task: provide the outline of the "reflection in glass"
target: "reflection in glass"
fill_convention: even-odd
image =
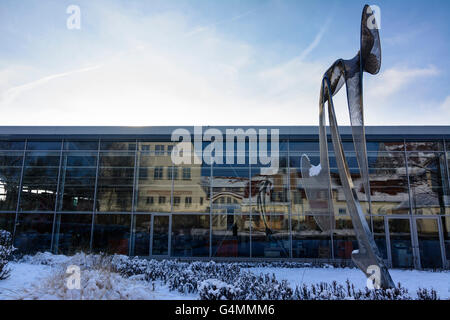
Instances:
[[[61,147],[62,141],[27,141],[27,150],[48,150],[46,151],[55,150],[61,150]]]
[[[170,217],[167,215],[162,216],[158,215],[153,215],[153,230],[152,255],[169,255],[168,247],[169,248],[168,240],[169,242],[169,221]]]
[[[186,167],[190,169],[191,178],[189,180],[181,179],[174,179],[174,190],[173,192],[174,200],[173,212],[188,212],[209,213],[210,201],[210,167],[205,167],[190,165],[192,166],[174,166],[172,170],[176,172],[182,172]],[[179,204],[175,206],[175,199],[179,197]]]
[[[23,160],[23,153],[13,152],[0,152],[0,211],[15,211],[17,207],[17,202],[21,171],[21,168]]]
[[[130,234],[131,214],[107,214],[97,213],[95,216],[95,220],[93,238],[93,248],[94,252],[103,252],[111,254],[128,254],[128,250]]]
[[[54,253],[70,255],[80,252],[88,252],[90,249],[90,243],[92,220],[92,213],[86,214],[78,214],[58,213],[56,219],[54,241]]]
[[[317,224],[313,216],[292,215],[292,253],[294,258],[328,259],[331,258],[331,239],[329,231],[322,231]]]
[[[167,175],[169,168],[172,169],[172,163],[170,155],[155,155],[153,151],[141,151],[137,153],[138,161],[138,183],[136,188],[137,204],[137,211],[142,212],[171,212],[172,178]],[[140,146],[141,150],[145,150],[149,149],[154,150],[155,146],[153,144],[140,142]]]
[[[450,266],[450,216],[446,216],[441,218],[444,240],[445,253],[447,261],[447,266]]]
[[[409,214],[410,210],[409,204],[408,183],[406,172],[406,168],[404,152],[368,152],[369,177],[371,193],[370,196],[372,214],[379,214],[383,215],[390,214]],[[395,144],[392,150],[397,150]]]
[[[16,214],[14,213],[0,213],[0,230],[5,230],[11,233],[12,235],[14,228],[15,218]]]
[[[25,158],[25,164],[23,176],[21,198],[21,209],[25,211],[55,211],[55,204],[60,158],[60,152],[27,152]]]
[[[352,222],[350,216],[341,216],[336,218],[336,228],[334,231],[333,242],[334,250],[334,254],[336,259],[351,259],[352,250],[358,250],[358,244]]]
[[[23,150],[25,146],[25,142],[22,140],[12,141],[14,140],[2,140],[4,141],[0,141],[0,150],[10,151],[13,150]]]
[[[99,144],[98,140],[94,140],[96,141],[64,141],[64,150],[78,150],[82,151],[93,150],[98,150],[98,144]]]
[[[392,267],[397,268],[413,268],[414,264],[413,257],[411,237],[410,226],[410,219],[389,219],[388,221],[390,240],[390,244],[392,263]]]
[[[408,152],[409,175],[413,208],[415,214],[427,215],[432,214],[445,214],[446,207],[445,203],[448,197],[448,180],[446,176],[446,166],[444,153],[430,152]]]
[[[130,212],[132,204],[133,185],[134,175],[134,153],[123,152],[119,153],[101,153],[100,158],[100,164],[98,182],[97,211],[106,212],[112,211],[119,212]]]
[[[421,266],[423,268],[442,268],[442,258],[438,225],[438,220],[433,218],[434,219],[416,219],[418,240],[419,245]]]
[[[134,245],[133,243],[134,251],[134,255],[139,256],[150,256],[150,242],[151,220],[151,215],[142,214],[138,214],[134,216],[134,239],[133,237]]]
[[[32,214],[23,213],[18,215],[18,223],[16,227],[16,232],[14,245],[21,253],[26,254],[49,251],[51,246],[52,231],[54,216],[54,214],[50,214],[30,213]]]
[[[215,165],[213,168],[213,179],[212,183],[213,193],[213,206],[212,210],[213,214],[223,213],[221,214],[231,213],[249,213],[249,168],[242,166]]]
[[[171,243],[172,247],[171,252],[171,256],[182,257],[205,257],[209,255],[209,215],[172,215],[172,238]]]
[[[214,214],[213,217],[212,236],[213,240],[212,245],[212,256],[221,257],[249,257],[250,253],[250,218],[248,215],[236,214]]]
[[[289,257],[289,250],[290,246],[289,241],[289,232],[288,215],[283,215],[269,214],[266,219],[268,228],[267,229],[260,215],[252,215],[252,256],[255,257],[278,258]]]
[[[387,251],[386,236],[385,232],[384,219],[386,218],[379,216],[374,216],[372,217],[373,227],[373,231],[374,239],[379,251],[381,254],[383,259],[388,260]],[[368,225],[370,226],[370,221],[368,221]]]
[[[128,151],[135,151],[136,147],[136,142],[135,140],[113,141],[102,140],[100,143],[100,149],[103,150],[107,150]]]
[[[62,194],[62,200],[59,201],[59,210],[66,211],[92,211],[94,202],[95,181],[96,177],[97,158],[96,153],[65,152],[63,154],[60,187]]]

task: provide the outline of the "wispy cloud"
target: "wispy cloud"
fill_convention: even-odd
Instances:
[[[70,76],[79,73],[87,72],[96,69],[100,67],[100,65],[92,66],[70,71],[46,76],[37,80],[24,84],[10,88],[3,93],[0,97],[0,103],[7,106],[11,104],[19,95],[24,93],[30,90],[36,89],[36,88],[49,82],[56,79]]]
[[[328,17],[324,24],[322,26],[312,42],[301,52],[298,58],[300,60],[302,60],[308,55],[319,45],[321,41],[323,36],[328,29],[332,19],[331,17]]]
[[[202,26],[198,26],[196,27],[192,30],[186,33],[185,34],[186,37],[190,37],[197,34],[205,31],[210,30],[220,25],[231,22],[236,21],[245,17],[259,10],[260,9],[254,9],[248,11],[241,14],[239,14],[230,18],[222,20],[217,22]]]

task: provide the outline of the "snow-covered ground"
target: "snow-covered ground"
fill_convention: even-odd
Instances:
[[[125,278],[116,273],[100,268],[90,268],[86,262],[86,256],[76,257],[56,256],[48,254],[43,254],[45,263],[34,257],[17,262],[10,262],[11,274],[9,279],[0,281],[0,300],[9,299],[122,299],[174,300],[183,299],[193,300],[199,298],[198,293],[184,294],[174,291],[170,291],[167,286],[158,281],[153,283],[143,280],[141,276],[133,276],[129,278]],[[363,289],[366,284],[366,279],[362,272],[357,269],[345,268],[314,268],[310,267],[298,268],[287,268],[261,267],[242,269],[241,271],[247,270],[255,274],[275,274],[277,280],[287,280],[289,284],[293,288],[297,285],[336,281],[339,284],[344,284],[348,278],[358,289]],[[389,270],[395,283],[400,282],[403,287],[407,288],[411,296],[415,297],[417,288],[435,289],[441,299],[450,299],[450,271],[436,272],[410,270]],[[82,283],[82,290],[69,290],[66,286],[67,273],[65,274],[66,267],[70,264],[79,264],[85,263],[81,273]]]
[[[354,284],[356,289],[363,289],[366,285],[366,277],[359,269],[353,268],[275,268],[266,267],[262,268],[249,268],[248,270],[256,274],[265,273],[274,274],[278,280],[287,280],[291,286],[306,284],[308,285],[320,282],[325,282],[330,283],[335,281],[339,284],[344,285],[347,279]],[[436,272],[413,270],[407,270],[391,269],[389,271],[396,286],[399,281],[402,286],[406,288],[412,296],[415,296],[416,290],[420,288],[435,289],[441,299],[450,299],[450,272],[446,271],[440,272]]]
[[[58,266],[53,266],[27,263],[23,262],[19,263],[11,262],[10,265],[11,271],[11,275],[8,279],[0,281],[0,300],[33,299],[45,300],[66,299],[79,299],[80,295],[79,290],[65,290],[65,278],[58,275],[61,270]],[[198,299],[198,295],[189,294],[183,295],[177,292],[171,291],[165,285],[155,282],[154,291],[151,283],[135,278],[125,278],[113,273],[110,279],[105,280],[105,275],[91,270],[88,274],[90,284],[86,285],[83,294],[83,299],[122,299],[145,300],[177,300],[186,299],[191,300]],[[82,277],[87,274],[82,272]]]

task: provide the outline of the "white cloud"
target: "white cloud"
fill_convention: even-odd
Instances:
[[[425,68],[416,68],[394,67],[382,72],[374,81],[370,81],[370,86],[368,89],[368,94],[372,99],[383,100],[392,96],[409,85],[425,77],[430,77],[438,75],[438,70],[433,66]]]
[[[131,18],[114,11],[110,15],[103,11],[105,18],[100,21],[104,39],[124,39],[125,43],[112,57],[94,61],[86,61],[86,65],[96,66],[51,74],[44,74],[28,82],[5,85],[0,93],[0,107],[8,112],[8,116],[1,119],[2,125],[180,125],[184,124],[221,125],[296,124],[313,124],[317,122],[317,106],[320,78],[325,66],[319,63],[304,62],[297,58],[279,65],[268,65],[265,57],[249,44],[225,37],[212,28],[208,28],[192,37],[185,37],[193,28],[187,23],[187,19],[178,13],[165,13],[148,17]],[[121,28],[110,26],[120,20]]]
[[[79,67],[68,70],[64,66],[53,72],[36,67],[22,66],[0,70],[0,108],[5,111],[0,121],[1,125],[221,125],[317,125],[320,83],[323,73],[333,61],[306,61],[306,56],[319,45],[329,23],[324,24],[310,45],[296,57],[283,63],[276,64],[271,62],[272,53],[267,53],[246,43],[220,34],[214,24],[201,28],[191,23],[185,15],[175,12],[166,12],[145,16],[103,7],[99,10],[98,35],[89,35],[97,44],[95,52],[88,52],[84,61],[78,55],[76,60],[82,62]],[[381,124],[392,111],[387,106],[396,94],[422,77],[430,77],[438,74],[435,67],[410,69],[401,66],[387,70],[368,82],[367,90],[366,124]],[[349,123],[344,87],[335,99],[338,123],[342,125]],[[73,46],[61,46],[61,56],[71,57]],[[232,21],[248,16],[249,12],[226,21]],[[92,48],[83,42],[83,48]],[[375,108],[383,102],[384,108]]]

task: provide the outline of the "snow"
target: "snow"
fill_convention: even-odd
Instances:
[[[316,166],[312,165],[311,166],[309,170],[309,173],[310,177],[314,176],[318,176],[320,173],[322,169],[321,166],[321,164],[320,164]]]
[[[118,274],[114,273],[96,270],[81,270],[82,288],[79,290],[75,289],[71,290],[67,289],[66,284],[65,270],[64,266],[70,261],[69,257],[61,256],[53,256],[48,253],[38,254],[37,259],[26,257],[23,260],[28,262],[10,262],[11,276],[7,279],[0,282],[0,300],[15,300],[19,299],[32,300],[81,299],[111,300],[116,299],[151,300],[193,300],[198,299],[198,295],[190,294],[181,294],[177,292],[170,291],[168,287],[157,282],[154,283],[154,291],[152,284],[137,277],[124,278]],[[50,257],[51,264],[38,264],[44,256]]]
[[[278,268],[263,267],[265,268],[250,268],[246,269],[256,274],[265,273],[274,274],[278,280],[287,280],[291,286],[306,284],[308,285],[320,282],[326,282],[330,283],[335,281],[339,284],[345,285],[345,281],[348,279],[354,284],[356,289],[363,289],[366,285],[366,277],[359,269],[353,268]],[[390,269],[389,271],[395,284],[399,282],[408,290],[410,295],[415,297],[417,288],[432,288],[436,290],[441,299],[450,299],[450,271],[437,272],[413,270]]]
[[[10,262],[11,275],[8,279],[0,281],[0,300],[17,299],[119,299],[172,300],[194,300],[199,299],[199,292],[191,293],[181,293],[175,290],[171,291],[168,286],[159,281],[144,281],[144,275],[135,275],[128,278],[112,271],[99,259],[89,255],[79,254],[72,257],[42,253],[31,257],[25,257],[18,262]],[[241,272],[249,271],[256,275],[263,274],[275,275],[277,281],[286,280],[290,287],[315,284],[322,282],[332,283],[334,281],[344,286],[347,279],[358,289],[364,289],[366,285],[366,278],[360,270],[355,268],[335,268],[328,265],[322,268],[316,267],[294,267],[290,268],[276,267],[264,267],[240,268]],[[450,271],[432,272],[428,271],[391,269],[390,273],[395,283],[399,282],[407,289],[412,297],[416,297],[416,291],[420,288],[435,289],[440,299],[450,299]],[[66,271],[68,265],[80,265],[81,273],[81,288],[69,290],[66,285],[67,277]],[[200,283],[199,288],[209,294],[214,295],[217,290],[233,288],[233,286],[217,279],[206,279]]]

